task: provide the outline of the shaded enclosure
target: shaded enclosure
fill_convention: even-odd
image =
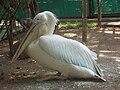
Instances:
[[[58,1],[50,0],[0,0],[0,8],[2,8],[0,12],[0,36],[1,40],[0,45],[0,90],[34,90],[120,90],[120,35],[120,26],[119,22],[117,22],[117,25],[109,24],[108,22],[118,21],[119,21],[120,10],[119,6],[120,0],[84,0],[82,3],[82,0],[56,0]],[[56,14],[61,20],[65,20],[70,21],[74,19],[74,21],[78,20],[83,22],[83,28],[79,27],[79,29],[70,29],[58,30],[56,33],[65,37],[70,38],[76,40],[80,42],[85,41],[87,41],[86,44],[91,50],[96,52],[98,56],[98,63],[103,70],[104,75],[105,74],[104,78],[108,81],[102,82],[83,79],[77,80],[68,80],[62,81],[58,80],[48,81],[39,82],[38,79],[43,76],[47,75],[49,73],[55,73],[55,72],[48,70],[44,68],[36,62],[36,61],[29,58],[24,59],[20,59],[11,65],[8,64],[11,59],[9,56],[9,48],[11,52],[11,57],[14,53],[13,48],[15,48],[16,47],[12,45],[14,40],[19,41],[18,37],[19,38],[23,38],[25,34],[31,23],[30,23],[33,17],[39,12],[43,11],[45,10],[49,10]],[[96,28],[88,28],[86,24],[90,21],[93,22],[98,22],[99,30],[96,26]],[[102,18],[105,17],[109,17],[107,16],[111,16],[113,18]],[[114,21],[113,17],[112,16],[117,16],[117,20],[116,17]],[[97,17],[98,15],[98,18],[93,19],[93,17]],[[11,3],[6,3],[6,2],[10,2]],[[15,32],[18,30],[18,33]],[[8,41],[5,39],[8,38]],[[102,22],[106,22],[104,23],[100,23]],[[19,42],[17,46],[18,46],[20,42]],[[64,17],[64,19],[61,18]],[[24,20],[22,19],[25,18]]]

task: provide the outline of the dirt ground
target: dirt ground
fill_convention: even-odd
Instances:
[[[42,67],[35,61],[31,59],[18,60],[11,65],[10,65],[7,63],[11,60],[7,52],[9,49],[8,50],[8,45],[6,41],[1,43],[0,44],[0,90],[120,90],[120,28],[101,28],[100,30],[96,29],[89,29],[88,32],[88,41],[86,44],[91,50],[96,52],[98,55],[98,63],[103,70],[104,75],[105,74],[104,78],[108,81],[104,82],[101,82],[93,80],[86,80],[82,79],[78,80],[67,80],[63,81],[59,80],[43,81],[37,81],[39,78],[50,73],[55,73]],[[71,29],[69,30],[61,30],[57,31],[57,33],[64,36],[68,38],[71,38],[76,40],[81,41],[81,31],[78,29]]]

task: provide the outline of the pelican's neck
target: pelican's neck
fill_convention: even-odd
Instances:
[[[40,28],[38,29],[39,31],[38,37],[45,35],[52,35],[54,31],[55,27],[55,24],[51,22],[47,23],[38,27]]]
[[[50,35],[53,34],[53,33],[55,29],[55,22],[51,20],[50,20],[48,25],[47,23],[48,29],[48,30],[46,34]]]

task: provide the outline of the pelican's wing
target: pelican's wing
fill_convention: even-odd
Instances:
[[[53,57],[57,59],[55,60],[60,60],[67,63],[73,64],[79,66],[85,67],[90,69],[94,71],[95,71],[96,64],[95,59],[96,61],[97,57],[96,53],[95,53],[91,51],[84,45],[77,41],[70,39],[65,38],[58,35],[51,35],[49,36],[44,36],[40,37],[39,42],[40,47],[48,54]]]

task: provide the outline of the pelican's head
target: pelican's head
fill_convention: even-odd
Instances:
[[[38,14],[34,17],[33,21],[33,25],[36,25],[35,29],[38,30],[39,30],[39,35],[52,34],[53,34],[53,33],[55,29],[56,24],[57,26],[58,20],[52,12],[48,11],[44,11],[44,12]]]
[[[44,11],[44,12],[37,14],[34,18],[32,22],[32,24],[30,28],[23,39],[18,48],[15,54],[12,59],[11,63],[19,57],[19,56],[26,48],[32,41],[43,35],[48,35],[53,34],[53,33],[55,29],[56,24],[57,26],[58,20],[52,12],[48,11]]]

